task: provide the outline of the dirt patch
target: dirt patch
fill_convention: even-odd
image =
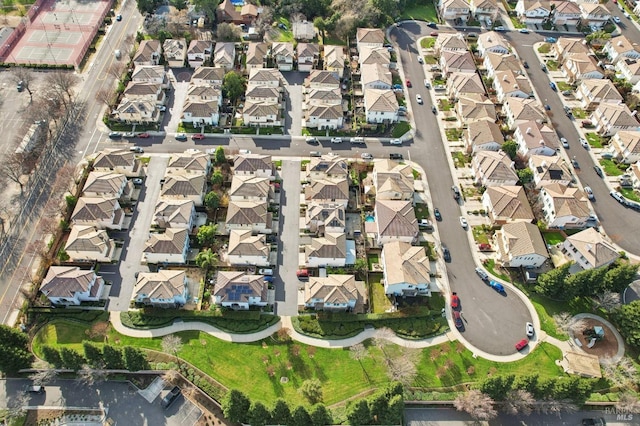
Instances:
[[[598,320],[589,318],[584,318],[584,327],[580,330],[576,330],[575,334],[575,338],[579,339],[582,344],[582,350],[589,354],[598,356],[600,358],[612,357],[617,354],[618,346],[618,342],[612,330],[605,324]],[[596,342],[592,348],[587,347],[591,339],[589,336],[583,334],[583,330],[593,329],[594,326],[601,326],[604,330],[604,338]]]

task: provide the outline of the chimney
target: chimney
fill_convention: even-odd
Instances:
[[[588,252],[593,253],[593,248],[592,244],[586,244],[586,248]]]
[[[526,134],[531,135],[531,130],[532,130],[529,126],[526,130]]]
[[[546,160],[543,160],[541,164],[542,167],[546,169],[548,166]]]
[[[545,146],[545,141],[541,139],[539,142],[540,146]]]
[[[518,84],[514,84],[513,86],[515,90],[519,90],[519,88]]]
[[[506,74],[504,75],[502,80],[505,81],[507,81],[507,75]]]
[[[631,115],[634,116],[636,116],[637,112],[637,110],[634,110]]]
[[[617,44],[619,47],[622,47],[623,45],[622,41],[618,41]]]

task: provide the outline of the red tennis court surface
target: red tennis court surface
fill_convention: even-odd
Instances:
[[[67,65],[78,66],[81,62],[106,15],[111,8],[112,0],[42,0],[36,2],[29,11],[25,21],[18,26],[0,49],[0,60],[7,63],[24,64],[34,64]]]

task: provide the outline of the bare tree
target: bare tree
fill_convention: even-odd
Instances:
[[[42,386],[47,384],[51,382],[58,376],[58,372],[54,369],[48,368],[50,369],[43,369],[29,375],[29,379],[32,380],[34,385]]]
[[[562,413],[572,413],[577,412],[578,408],[575,404],[568,400],[559,400],[547,399],[542,402],[536,405],[538,411],[544,414],[552,414],[556,415],[560,417]]]
[[[505,412],[511,415],[516,415],[520,414],[528,416],[532,412],[535,400],[531,393],[522,389],[508,391],[503,405]]]
[[[226,23],[222,23],[218,25],[216,32],[217,39],[221,41],[236,41],[240,39],[241,32],[239,27]]]
[[[25,158],[25,155],[21,153],[13,153],[4,158],[6,160],[0,163],[0,173],[5,177],[19,185],[22,196],[24,193],[24,183],[23,181],[25,173],[25,166],[24,162]]]
[[[620,294],[612,292],[606,292],[604,293],[595,295],[593,299],[596,305],[601,308],[608,312],[610,312],[617,308],[621,305]]]
[[[123,77],[124,72],[126,68],[126,64],[122,62],[117,62],[117,61],[112,63],[108,69],[108,73],[119,81],[121,81]]]
[[[196,395],[197,395],[199,391],[197,387],[190,383],[182,389],[182,391],[185,397],[189,399],[194,399]]]
[[[7,419],[14,419],[22,416],[26,412],[26,408],[29,404],[30,396],[27,392],[19,392],[15,397],[11,398],[7,401]],[[7,423],[12,425],[12,422]]]
[[[389,361],[387,373],[390,380],[399,382],[406,386],[411,385],[415,379],[417,375],[416,359],[415,354],[408,352],[397,358],[394,358]]]
[[[83,365],[81,369],[77,373],[77,380],[81,383],[88,386],[92,386],[106,381],[108,375],[107,371],[102,368],[94,369],[87,365]]]
[[[283,327],[278,330],[276,334],[279,341],[285,343],[283,342],[287,342],[291,340],[291,331],[288,327]]]
[[[273,16],[273,10],[267,6],[263,6],[263,11],[258,17],[255,24],[255,28],[257,33],[262,37],[270,30],[274,21]]]
[[[110,327],[110,323],[107,321],[99,321],[94,323],[89,330],[86,330],[86,334],[92,339],[99,337],[102,337],[103,341],[105,340],[108,334]]]
[[[174,334],[170,334],[163,337],[161,344],[163,352],[171,354],[179,361],[177,354],[183,347],[183,343],[182,339],[178,336]]]
[[[79,83],[79,78],[71,72],[67,71],[56,71],[47,74],[45,81],[54,94],[58,95],[66,106],[71,103],[73,95],[73,88]]]
[[[366,347],[361,343],[359,343],[354,345],[349,348],[350,354],[349,354],[351,358],[358,361],[364,374],[368,383],[370,380],[368,374],[361,361],[369,355]]]
[[[623,393],[620,398],[620,399],[616,405],[617,408],[622,411],[628,413],[640,413],[640,402],[635,394],[629,393]]]
[[[557,326],[566,333],[574,333],[579,331],[583,329],[586,325],[586,321],[583,319],[576,319],[570,314],[566,312],[562,312],[562,313],[554,315],[553,318]]]
[[[163,375],[163,380],[164,380],[169,383],[173,384],[177,383],[178,379],[179,379],[179,375],[178,371],[174,369],[169,369],[171,370],[166,370]]]
[[[33,82],[34,76],[33,72],[29,68],[21,67],[17,67],[12,70],[12,72],[16,83],[22,82],[23,88],[29,93],[30,97],[30,103],[33,102],[33,92],[31,88],[31,83]]]
[[[103,103],[107,106],[110,107],[113,103],[115,99],[115,95],[113,91],[108,89],[109,88],[104,88],[95,93],[95,99],[99,102]]]
[[[385,349],[386,347],[395,335],[395,333],[389,327],[384,327],[376,330],[376,336],[373,340],[375,346],[379,348],[382,352],[385,358],[385,362],[388,364],[391,357],[387,353]]]
[[[637,370],[629,358],[622,358],[617,362],[610,358],[604,358],[600,360],[603,376],[610,381],[616,386],[627,387],[625,386],[633,385],[637,380]]]
[[[492,398],[478,390],[470,390],[468,392],[458,395],[454,401],[454,407],[459,411],[467,412],[472,417],[477,420],[487,421],[497,417],[497,412],[493,407],[494,402]]]

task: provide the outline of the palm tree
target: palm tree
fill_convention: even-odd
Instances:
[[[212,250],[208,248],[199,252],[196,257],[195,260],[197,266],[205,270],[205,276],[207,276],[209,269],[215,267],[218,263],[218,258],[217,254],[212,251]]]

